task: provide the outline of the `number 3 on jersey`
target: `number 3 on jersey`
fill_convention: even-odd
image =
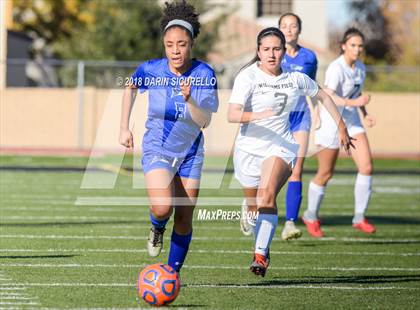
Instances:
[[[284,93],[280,93],[276,92],[274,95],[275,99],[275,106],[273,106],[273,109],[275,113],[277,116],[282,114],[285,108],[287,103],[288,95]]]

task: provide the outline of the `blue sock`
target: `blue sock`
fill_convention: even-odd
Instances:
[[[187,235],[179,235],[173,230],[171,238],[171,242],[168,260],[168,265],[178,272],[179,272],[183,264],[188,251],[192,236],[192,232]]]
[[[288,187],[286,197],[286,221],[295,221],[298,219],[298,215],[302,200],[302,182],[300,181],[292,181],[288,183]]]
[[[150,216],[150,220],[155,229],[161,229],[165,228],[166,225],[169,219],[169,218],[163,220],[159,220],[154,217],[152,213],[150,213],[149,216]]]

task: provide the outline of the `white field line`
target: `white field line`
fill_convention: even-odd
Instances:
[[[1,221],[0,223],[7,224],[7,221],[20,220],[29,221],[52,220],[61,220],[88,221],[131,221],[135,220],[138,221],[149,221],[149,217],[138,216],[134,217],[110,217],[88,216],[15,216],[17,215],[7,216],[5,215],[1,217]],[[409,210],[406,212],[391,212],[381,213],[381,216],[393,216],[398,217],[405,216],[409,216],[412,218],[420,217],[420,213],[415,213]],[[239,220],[233,218],[228,220],[224,219],[220,216],[214,220],[201,220],[197,219],[198,213],[195,214],[194,220],[201,223],[206,222],[212,223],[213,222],[226,222],[231,223]],[[333,213],[323,213],[322,216],[341,216],[352,217],[354,213],[348,212],[335,212]],[[212,209],[209,209],[208,212],[212,211]],[[223,210],[226,211],[231,211],[229,210]]]
[[[119,208],[91,208],[85,207],[82,209],[69,205],[69,208],[41,207],[22,207],[18,206],[14,207],[2,207],[0,210],[13,212],[12,216],[3,215],[1,219],[16,220],[43,220],[58,219],[62,220],[71,219],[77,219],[82,217],[80,216],[70,216],[66,214],[74,213],[78,214],[83,213],[83,217],[88,218],[95,218],[99,215],[110,213],[114,213],[121,214],[125,213],[135,215],[137,219],[149,214],[149,209],[145,206],[128,206],[130,209],[123,209],[127,206],[122,206]],[[398,212],[393,211],[395,206],[391,209],[383,206],[383,205],[369,207],[370,213],[375,215],[380,211],[382,216],[391,216],[402,217],[400,216],[420,217],[420,206],[416,205],[409,206],[405,206]],[[348,206],[335,207],[324,206],[324,210],[321,216],[344,216],[353,217],[353,206]],[[15,215],[17,212],[26,214],[24,213],[43,212],[59,212],[67,215],[57,216],[47,216]],[[239,211],[239,207],[237,210],[232,208],[217,208],[208,207],[206,208],[200,208],[209,212],[221,209],[224,211]],[[208,221],[198,219],[198,211],[195,211],[195,215],[194,219],[199,222],[215,222],[214,220]],[[220,217],[215,221],[234,222],[238,220],[234,219],[224,220]],[[101,219],[107,219],[102,217],[101,217]],[[337,212],[332,211],[337,210]]]
[[[46,235],[14,234],[1,234],[0,238],[23,239],[51,239],[84,240],[82,239],[91,240],[98,240],[102,239],[109,240],[119,239],[126,240],[147,240],[148,236],[130,236],[90,235]],[[357,242],[372,242],[395,243],[415,243],[420,242],[420,239],[394,239],[372,238],[353,238],[343,237],[339,238],[333,237],[326,237],[322,238],[315,239],[311,238],[300,238],[294,242],[305,241],[312,241],[316,242],[327,241],[334,241]],[[208,240],[231,241],[250,241],[253,239],[250,237],[194,237],[194,240]],[[282,240],[279,238],[274,238],[274,240]],[[165,239],[169,240],[169,237],[165,238]]]
[[[35,225],[45,221],[54,221],[49,223],[58,225],[62,222],[73,223],[73,224],[82,223],[89,224],[89,222],[95,222],[95,224],[105,225],[114,224],[117,222],[122,222],[133,223],[133,225],[140,225],[140,222],[148,223],[150,220],[147,213],[140,214],[140,213],[131,214],[127,213],[127,217],[118,217],[96,216],[95,214],[84,216],[15,216],[17,215],[9,216],[4,215],[0,217],[0,225],[15,225],[17,220],[21,224],[29,225],[33,224]],[[214,220],[206,220],[198,219],[198,212],[194,216],[193,221],[199,230],[199,225],[207,224],[222,225],[229,225],[239,223],[239,219],[223,219],[220,217]],[[389,218],[396,218],[401,217],[408,218],[414,221],[416,220],[420,220],[420,212],[415,212],[407,210],[406,212],[381,212],[380,216],[385,216]],[[329,213],[324,212],[321,218],[336,217],[345,217],[349,218],[348,224],[347,228],[351,228],[351,219],[354,214],[349,212]],[[329,231],[334,229],[333,226],[323,225],[323,230]],[[217,231],[218,226],[214,226],[214,230]],[[170,219],[170,223],[173,223],[173,219]],[[354,229],[350,229],[347,231],[354,231]],[[209,210],[208,213],[209,215],[212,210]],[[228,229],[221,229],[224,230],[231,230],[230,228]],[[410,230],[414,232],[418,230]],[[147,227],[150,229],[151,225]]]
[[[16,200],[6,199],[9,197],[3,197],[3,203],[8,204],[23,204],[21,203],[32,205],[57,205],[80,206],[86,206],[84,207],[94,206],[149,206],[149,202],[147,198],[137,199],[132,197],[124,199],[123,197],[114,198],[113,200],[107,201],[102,196],[102,199],[91,199],[89,200],[80,198],[69,200],[52,199],[36,200],[14,199]],[[204,199],[199,200],[197,206],[239,206],[242,204],[238,201],[243,199],[241,198],[229,198],[231,197],[215,202],[203,201]],[[376,193],[405,194],[419,194],[420,190],[396,189],[385,188],[376,190]],[[338,195],[334,195],[334,193],[329,193],[328,196],[340,197],[344,196],[342,194]],[[386,206],[393,206],[396,204],[387,202]],[[326,203],[324,207],[328,207]],[[350,204],[348,207],[352,207]]]
[[[373,181],[373,188],[380,186],[404,186],[411,187],[420,185],[420,176],[407,176],[407,178],[393,177],[374,176]],[[354,186],[356,179],[355,177],[350,178],[348,177],[346,178],[334,178],[329,181],[328,186],[337,185],[335,186],[345,185]]]
[[[0,297],[6,296],[7,297],[11,297],[16,296],[14,297],[21,296],[28,296],[24,293],[25,294],[19,293],[14,293],[4,292],[0,292]]]
[[[200,224],[194,225],[194,231],[199,232],[203,230],[218,231],[239,231],[239,225],[234,225],[227,226],[229,225],[219,226],[215,227],[214,223],[209,221],[207,222],[199,222]],[[114,225],[109,228],[114,229],[127,229],[138,230],[140,231],[144,229],[150,229],[151,225],[142,225],[135,223],[131,224],[123,225]],[[393,229],[391,228],[387,228],[386,231],[388,233],[392,232],[399,233],[403,232],[408,233],[416,233],[420,232],[419,228],[413,229],[415,228],[400,228],[402,229],[397,228]],[[353,232],[354,228],[350,227],[350,222],[348,227],[340,231],[346,231]],[[327,226],[321,228],[325,231],[331,231],[334,229]],[[279,224],[280,226],[283,224]]]
[[[49,205],[60,205],[73,206],[74,204],[74,200],[68,202],[59,200],[54,200],[34,201],[30,200],[26,201],[24,200],[8,201],[4,200],[3,203],[4,204],[13,205],[17,204],[20,205],[24,204],[31,205],[44,205],[42,206]]]
[[[31,264],[0,264],[1,267],[12,268],[139,268],[147,266],[147,264],[74,264]],[[420,271],[420,268],[387,267],[293,267],[295,266],[282,267],[270,266],[270,270],[295,270],[338,271],[411,271],[415,272]],[[249,266],[239,266],[217,265],[184,265],[184,268],[189,269],[204,269],[247,270]]]
[[[94,307],[96,308],[67,308],[65,309],[72,310],[149,310],[152,308],[148,307],[144,308],[142,307],[132,308],[128,307],[120,308],[115,307],[109,308],[100,308]],[[188,308],[181,307],[177,307],[173,309],[181,310],[185,310]],[[39,310],[52,310],[52,308],[36,308]],[[166,307],[162,307],[159,309],[170,309],[172,308]],[[1,307],[0,310],[2,310]]]
[[[418,288],[414,288],[393,286],[389,287],[385,286],[379,287],[362,287],[342,286],[320,285],[321,286],[311,285],[306,285],[302,286],[298,285],[271,285],[267,286],[263,285],[223,285],[201,284],[187,284],[182,287],[193,288],[239,288],[237,289],[244,288],[250,288],[254,289],[259,288],[271,288],[302,289],[322,289],[345,290],[392,290],[396,289],[405,290],[418,290]]]
[[[126,203],[122,204],[115,203],[109,204],[95,204],[95,203],[84,205],[75,205],[74,200],[70,201],[50,200],[42,200],[38,201],[30,200],[23,200],[9,201],[3,200],[4,204],[12,205],[16,205],[18,207],[23,204],[26,205],[37,205],[46,206],[44,205],[52,206],[56,205],[59,206],[74,207],[78,207],[82,206],[87,209],[90,207],[108,207],[127,208],[131,207],[135,208],[141,206],[148,207],[148,204],[141,204],[141,205],[134,203],[130,204]],[[392,200],[389,196],[387,201],[385,201],[385,197],[381,199],[382,196],[378,196],[374,199],[377,206],[371,206],[375,208],[385,209],[394,208],[398,203],[398,199]],[[337,205],[333,203],[323,203],[323,209],[333,208]],[[240,204],[224,204],[212,205],[216,207],[233,206],[238,206],[239,209]],[[348,204],[344,205],[339,206],[349,210],[355,206]],[[333,197],[344,197],[341,193],[340,195],[336,195]],[[354,196],[349,195],[349,201]],[[416,210],[415,207],[419,207],[414,205],[413,209]],[[204,205],[207,206],[212,206],[210,205]],[[48,209],[51,210],[51,208]]]
[[[1,296],[0,294],[0,299],[3,300],[22,300],[33,301],[38,299],[36,298],[25,297],[17,296]]]
[[[150,204],[148,197],[113,197],[93,196],[89,197],[84,195],[83,197],[77,197],[75,204],[80,206],[85,205],[142,205],[149,206]],[[228,205],[241,206],[243,199],[243,197],[199,197],[196,206],[224,206]],[[190,203],[188,198],[176,198],[180,205],[185,205]],[[166,201],[166,197],[162,197],[162,201]]]
[[[239,225],[237,226],[227,226],[215,227],[214,225],[205,227],[206,226],[202,226],[196,225],[193,230],[201,231],[202,230],[219,231],[223,230],[228,231],[239,231]],[[136,229],[140,230],[145,229],[149,230],[151,226],[152,225],[144,225],[134,224],[132,225],[116,225],[109,227],[112,229]],[[212,222],[206,222],[209,224]]]
[[[414,188],[394,187],[389,187],[381,186],[377,186],[372,188],[373,193],[377,193],[396,194],[408,195],[413,194],[419,194],[420,192],[420,188]]]
[[[21,286],[20,284],[10,283],[13,280],[9,278],[7,279],[3,278],[8,282],[0,283],[0,305],[38,305],[38,297],[32,297],[25,294],[21,294],[19,291],[25,290],[26,288]],[[1,272],[0,276],[5,276]],[[9,286],[14,286],[13,288]]]
[[[363,287],[357,286],[343,286],[321,285],[318,286],[314,285],[246,285],[248,284],[240,285],[227,285],[219,284],[221,285],[207,284],[185,284],[181,287],[188,288],[226,288],[239,289],[243,288],[248,289],[248,288],[259,289],[275,288],[294,289],[326,289],[349,290],[418,290],[418,288],[403,287],[393,286],[369,286]],[[134,287],[137,285],[134,283],[23,283],[22,285],[29,287]]]
[[[22,206],[21,204],[17,206],[9,207],[2,206],[1,210],[4,211],[25,212],[23,211],[34,212],[40,211],[57,212],[108,212],[113,213],[138,212],[149,211],[148,205],[122,205],[115,208],[113,206],[109,206],[99,207],[95,205],[84,206],[83,210],[78,206],[74,206],[73,202],[69,203],[61,203],[69,205],[66,207],[45,207],[46,203],[51,204],[45,201],[41,203],[44,207]],[[323,209],[328,211],[335,210],[346,210],[353,211],[354,205],[352,204],[343,204],[338,207],[334,204],[324,204]],[[378,205],[369,206],[369,210],[391,210],[395,209],[395,204],[391,204],[385,205],[379,202]],[[410,210],[420,211],[420,206],[415,204],[413,205],[407,205],[403,207],[401,211],[405,211]],[[230,210],[234,211],[234,208],[224,208],[224,210]],[[31,201],[29,205],[34,205]]]
[[[80,213],[96,212],[101,213],[99,212],[120,213],[131,213],[143,211],[143,210],[149,212],[148,208],[137,209],[137,210],[133,208],[129,209],[113,208],[86,208],[82,209],[73,207],[75,206],[70,206],[67,208],[42,207],[21,207],[17,206],[15,207],[2,207],[1,209],[2,211],[25,212],[37,212],[41,211],[52,212]]]
[[[1,219],[4,220],[68,220],[91,221],[126,221],[132,221],[133,217],[108,217],[86,216],[2,216]],[[147,217],[136,217],[135,220],[149,220],[149,218]],[[1,221],[5,224],[7,222]]]
[[[9,253],[80,253],[147,253],[147,249],[91,249],[87,248],[75,249],[46,249],[42,250],[38,249],[0,249],[0,252]],[[397,253],[387,252],[324,252],[318,251],[314,252],[296,251],[270,251],[271,255],[340,255],[348,256],[346,255],[363,256],[398,256],[405,257],[420,256],[420,252]],[[195,250],[189,250],[189,253],[212,254],[251,254],[254,252],[247,250],[214,250],[199,249]],[[166,252],[164,249],[162,252]]]
[[[39,305],[39,303],[37,302],[4,302],[0,301],[0,305],[9,305],[13,306],[18,305],[29,305],[27,306],[34,305]]]
[[[114,208],[111,206],[99,207],[94,205],[84,206],[83,210],[79,206],[75,206],[71,203],[62,203],[64,204],[68,204],[68,207],[50,207],[52,206],[45,207],[46,204],[45,200],[42,204],[44,207],[22,206],[21,202],[18,206],[8,207],[2,206],[1,210],[4,211],[21,211],[19,212],[28,211],[32,212],[37,211],[45,211],[76,212],[122,212],[145,211],[149,212],[148,206],[142,206],[143,208],[135,209],[141,206],[135,205],[122,205],[118,207]],[[346,209],[353,210],[354,206],[353,204],[342,204],[338,207],[334,204],[323,204],[323,209],[329,210],[334,209],[341,210]],[[369,210],[376,209],[380,210],[395,209],[395,204],[391,204],[385,205],[379,202],[378,205],[369,206]],[[415,204],[411,205],[405,205],[402,210],[416,210],[420,211],[420,206]],[[229,208],[229,210],[236,210],[233,208]],[[34,205],[31,201],[29,205]]]
[[[125,206],[129,205],[144,206],[149,206],[150,203],[148,197],[131,197],[113,196],[109,197],[99,196],[78,196],[74,204],[77,206],[93,206],[97,205],[104,206]],[[199,197],[197,202],[197,206],[240,206],[244,197]],[[184,205],[189,203],[188,199],[177,198],[180,205]],[[420,189],[416,189],[410,192],[415,194],[420,193]],[[385,188],[383,192],[389,192],[390,188]],[[329,197],[334,193],[328,193]],[[402,190],[405,194],[409,192]],[[395,193],[399,191],[394,190]],[[161,198],[166,201],[164,197]],[[338,195],[342,197],[342,194]]]
[[[46,192],[45,194],[23,194],[25,193],[19,194],[14,194],[6,191],[5,189],[4,194],[4,198],[9,199],[21,200],[36,201],[54,200],[59,199],[62,201],[65,200],[71,201],[74,200],[74,199],[77,194],[75,191],[73,195],[68,194],[68,189],[67,187],[67,191],[65,194],[51,193]]]
[[[375,185],[405,185],[409,186],[413,184],[419,183],[419,177],[415,175],[404,176],[404,178],[397,176],[389,176],[379,175],[374,177],[373,181]],[[329,181],[329,185],[354,185],[356,178],[356,171],[354,176],[341,177],[339,176],[335,177]],[[78,181],[73,182],[68,180],[64,183],[59,183],[60,179],[56,179],[53,181],[57,181],[57,187],[60,189],[65,189],[71,186],[75,188],[80,188],[80,182]],[[50,180],[47,178],[40,178],[40,183],[34,182],[29,183],[29,185],[34,186],[38,186],[42,188],[53,183],[51,182],[43,182]],[[20,181],[19,179],[15,179],[8,182],[2,182],[6,185],[12,183],[16,185],[28,186],[28,181]],[[15,190],[16,186],[9,186]],[[207,173],[205,170],[203,173]]]
[[[76,192],[72,198],[64,197],[57,195],[44,195],[44,197],[34,197],[36,198],[21,196],[16,196],[14,197],[9,194],[5,194],[4,197],[5,201],[12,203],[23,202],[38,204],[46,203],[57,204],[72,204],[76,201],[75,205],[115,205],[119,204],[123,205],[148,204],[148,198],[144,196],[140,197],[133,197],[129,191],[125,196],[123,192],[119,196],[113,197],[111,203],[105,200],[106,196],[99,197],[93,196],[77,196]],[[420,193],[419,185],[406,187],[394,186],[374,186],[372,190],[373,193],[379,195],[384,194],[411,195]],[[222,205],[220,204],[237,205],[237,200],[242,200],[242,197],[238,196],[239,197],[223,197],[224,201],[218,202],[216,201],[217,197],[202,197],[202,203],[209,205]],[[334,197],[353,196],[350,187],[348,192],[335,193],[332,189],[327,190],[327,195],[330,197]]]

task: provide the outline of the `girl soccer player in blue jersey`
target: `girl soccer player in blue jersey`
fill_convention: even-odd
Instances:
[[[281,235],[283,240],[289,240],[301,237],[301,231],[294,226],[297,219],[302,200],[302,171],[307,150],[311,125],[311,116],[309,106],[306,101],[306,96],[301,96],[289,117],[290,127],[294,138],[300,146],[297,159],[291,175],[288,181],[288,186],[286,196],[286,222]],[[282,61],[281,65],[283,72],[291,72],[295,71],[304,73],[314,80],[316,80],[317,64],[317,59],[314,52],[298,44],[299,35],[302,30],[302,22],[298,15],[291,13],[286,13],[281,16],[279,20],[279,28],[285,36],[286,42],[286,53]],[[316,109],[316,101],[311,98],[312,104]]]
[[[168,260],[168,264],[179,272],[185,259],[191,241],[193,212],[199,192],[199,186],[204,154],[202,128],[208,126],[212,113],[217,111],[218,105],[217,88],[215,74],[211,67],[205,63],[192,58],[192,46],[200,30],[200,24],[194,7],[184,1],[165,4],[161,26],[166,57],[145,62],[140,65],[132,76],[133,84],[126,88],[123,97],[121,121],[120,143],[129,148],[133,148],[133,137],[129,127],[129,119],[138,88],[140,92],[149,91],[149,100],[148,115],[142,146],[142,163],[150,205],[150,218],[152,226],[147,243],[148,254],[154,257],[159,255],[163,246],[163,235],[167,223],[174,209],[174,223]]]

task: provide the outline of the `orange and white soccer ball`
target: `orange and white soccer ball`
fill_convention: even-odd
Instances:
[[[138,293],[139,297],[143,299],[147,304],[154,306],[161,306],[166,305],[175,300],[178,295],[180,288],[180,283],[178,274],[171,266],[160,263],[157,263],[146,267],[140,272],[137,285]]]

